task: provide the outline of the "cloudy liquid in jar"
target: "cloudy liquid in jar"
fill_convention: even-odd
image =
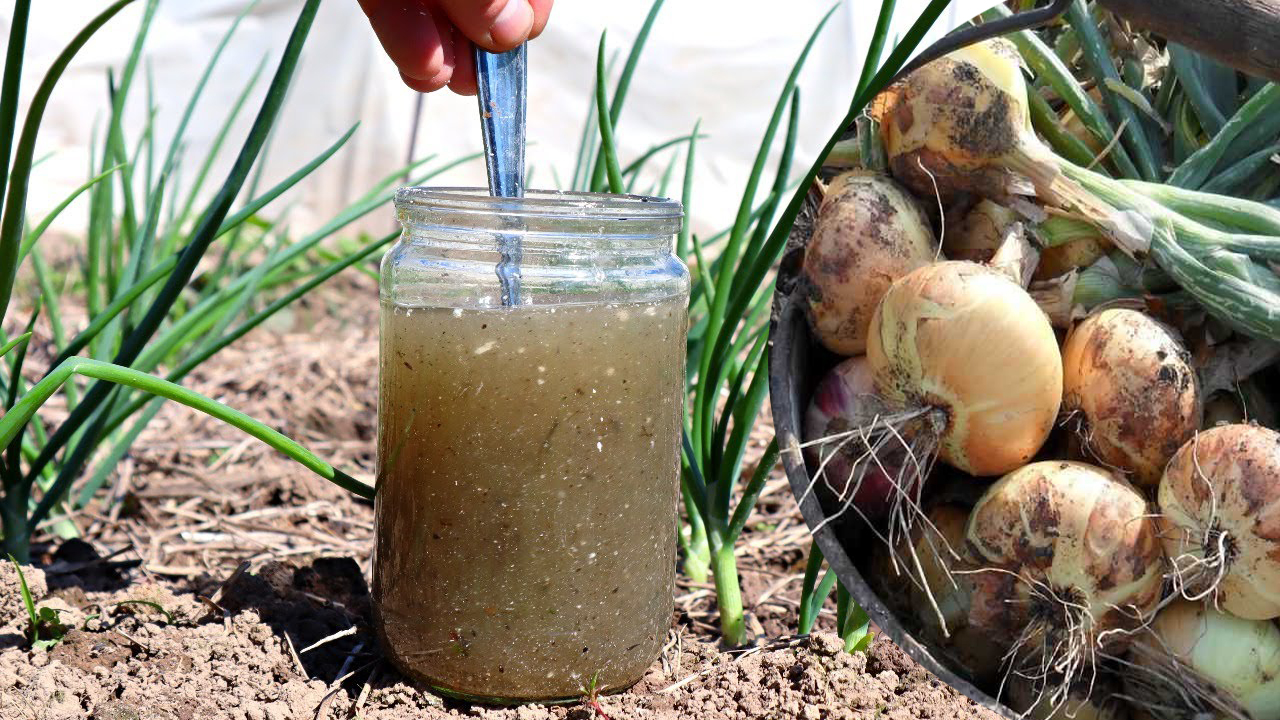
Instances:
[[[638,680],[660,652],[671,620],[676,546],[680,427],[687,317],[684,297],[664,301],[469,310],[401,307],[384,302],[382,317],[374,594],[378,628],[391,658],[405,672],[449,692],[469,697],[530,700],[579,698],[595,677],[597,687],[618,689]]]

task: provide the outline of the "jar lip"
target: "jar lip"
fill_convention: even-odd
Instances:
[[[627,220],[631,219],[680,221],[683,217],[683,209],[680,202],[667,198],[629,194],[544,190],[528,190],[523,198],[492,197],[486,188],[416,186],[399,188],[395,195],[396,208],[408,209],[490,214],[534,218],[586,218]]]

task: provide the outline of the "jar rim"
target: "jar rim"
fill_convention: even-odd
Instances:
[[[407,209],[488,214],[533,218],[599,219],[632,220],[683,220],[683,209],[680,202],[668,198],[630,194],[548,190],[528,190],[522,198],[492,197],[486,188],[414,186],[399,188],[395,195],[396,208]]]

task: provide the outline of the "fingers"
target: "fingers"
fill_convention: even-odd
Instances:
[[[358,0],[385,51],[397,67],[405,84],[418,92],[433,92],[447,86],[460,95],[474,95],[476,91],[474,45],[493,52],[505,52],[542,33],[549,18],[553,0]]]
[[[477,95],[477,83],[475,63],[474,46],[454,28],[452,33],[454,64],[452,75],[448,87],[456,94],[468,96]]]
[[[536,17],[529,0],[435,0],[462,34],[473,43],[491,52],[504,52],[514,48],[527,40],[535,25]]]
[[[539,36],[543,31],[549,19],[553,4],[553,0],[529,0],[534,12],[534,22],[533,27],[529,34],[528,39],[533,39]]]
[[[471,96],[477,94],[477,86],[475,64],[474,45],[456,26],[450,30],[453,44],[453,76],[447,85],[455,94]],[[528,0],[534,15],[533,24],[527,39],[532,39],[541,33],[548,20],[553,0]]]
[[[437,19],[429,8],[416,0],[361,0],[361,4],[384,50],[399,70],[402,78],[409,87],[420,92],[432,92],[446,86],[450,82],[454,67],[454,54],[451,40],[447,34],[442,35],[439,29],[450,27],[443,18]]]

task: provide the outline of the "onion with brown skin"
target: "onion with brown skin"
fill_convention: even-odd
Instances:
[[[938,259],[938,243],[918,201],[890,177],[855,169],[832,180],[823,196],[805,252],[800,281],[806,296],[805,308],[810,327],[824,347],[839,355],[860,355],[867,347],[867,328],[878,303],[892,281]]]
[[[964,260],[984,264],[989,262],[1003,243],[1006,232],[1014,223],[1019,222],[1019,217],[1013,210],[987,199],[983,199],[972,208],[956,226],[948,227],[943,237],[943,250],[950,260]]]
[[[1036,454],[1054,426],[1061,399],[1062,369],[1057,340],[1047,319],[1025,291],[1002,274],[971,262],[947,261],[916,270],[891,285],[874,317],[866,356],[875,374],[877,391],[891,407],[902,409],[899,426],[912,428],[921,440],[936,443],[936,454],[947,463],[974,476],[996,476],[1018,467]]]
[[[1172,563],[1176,588],[1188,599],[1210,599],[1224,611],[1245,619],[1270,619],[1280,617],[1280,432],[1254,425],[1235,424],[1216,427],[1197,434],[1176,453],[1166,469],[1158,491],[1158,503],[1164,529],[1164,544]]]
[[[872,110],[878,114],[891,172],[921,198],[939,195],[945,204],[967,192],[995,200],[1018,195],[1035,195],[1055,205],[1068,205],[1077,198],[1079,187],[1061,176],[1053,152],[1038,139],[1031,127],[1027,92],[1017,49],[1003,38],[980,42],[958,50],[920,68],[887,90]]]
[[[935,261],[940,256],[937,243],[921,205],[895,181],[885,175],[854,170],[835,177],[827,187],[817,213],[813,233],[805,248],[801,281],[806,297],[806,316],[817,339],[832,352],[846,356],[864,353],[868,326],[877,303],[892,282],[912,270]]]
[[[1043,246],[1040,257],[1040,264],[1033,279],[1039,281],[1045,281],[1060,277],[1073,270],[1081,270],[1094,264],[1112,249],[1111,242],[1092,224],[1064,215],[1050,215],[1034,226],[1033,233]]]
[[[1062,275],[1068,272],[1089,266],[1108,253],[1111,248],[1110,242],[1100,235],[1096,236],[1080,238],[1058,245],[1041,249],[1039,263],[1033,280],[1048,280]]]
[[[1132,633],[1156,610],[1163,584],[1163,551],[1145,499],[1135,488],[1104,469],[1082,463],[1051,461],[1032,463],[1006,475],[990,487],[971,512],[966,529],[967,543],[976,564],[969,622],[1005,644],[1020,658],[1010,670],[1042,678],[1036,692],[1045,690],[1043,678],[1051,672],[1061,677],[1061,685],[1049,692],[1063,699],[1071,684],[1087,675],[1097,653],[1118,651],[1128,644]]]
[[[1041,146],[1030,132],[1029,107],[1016,49],[1007,40],[997,39],[964,48],[919,68],[896,85],[887,89],[880,121],[887,155],[893,174],[921,198],[939,194],[946,204],[963,192],[972,192],[987,198],[1001,198],[1017,193],[1012,187],[1019,179],[1000,160],[1037,169],[1052,167]]]
[[[914,533],[914,557],[920,560],[923,582],[913,584],[910,589],[910,610],[920,624],[922,637],[934,645],[939,654],[966,677],[982,685],[998,679],[1005,649],[984,631],[968,623],[974,576],[968,572],[974,567],[965,547],[965,529],[969,512],[959,505],[946,504],[934,507],[928,514],[929,524]],[[899,550],[899,556],[907,556]]]
[[[1122,690],[1120,681],[1113,674],[1091,674],[1071,684],[1065,696],[1054,702],[1050,695],[1036,690],[1034,681],[1018,675],[1010,677],[1004,687],[1007,705],[1030,720],[1130,720],[1127,706],[1118,696]]]
[[[880,123],[891,174],[922,198],[938,197],[945,205],[970,193],[1000,201],[1020,196],[1034,196],[1045,204],[1071,212],[1102,227],[1113,238],[1138,252],[1150,245],[1149,228],[1121,214],[1083,187],[1078,179],[1066,177],[1061,161],[1036,135],[1031,126],[1027,91],[1017,50],[1005,39],[993,39],[966,46],[918,69],[883,92],[871,109]]]
[[[1280,629],[1271,621],[1242,619],[1213,608],[1210,604],[1177,600],[1161,610],[1150,624],[1149,632],[1134,642],[1127,656],[1124,687],[1137,715],[1145,715],[1156,720],[1194,720],[1210,717],[1244,720],[1280,720]]]
[[[1169,459],[1201,426],[1203,409],[1197,373],[1177,331],[1135,310],[1107,309],[1084,318],[1069,334],[1063,350],[1064,387],[1063,410],[1077,426],[1089,452],[1101,463],[1129,474],[1137,484],[1147,487],[1156,485]]]
[[[975,262],[986,265],[1008,276],[1024,288],[1028,285],[1040,260],[1039,250],[1027,239],[1025,228],[1017,214],[1008,208],[984,199],[978,203],[943,235],[943,249],[948,258]]]

